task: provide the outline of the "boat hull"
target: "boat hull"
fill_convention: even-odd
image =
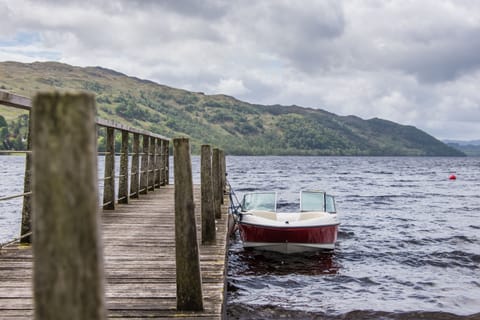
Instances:
[[[325,249],[331,250],[334,249],[338,231],[338,224],[302,227],[278,227],[259,225],[239,222],[239,228],[240,234],[244,247],[248,247],[285,253],[292,253]]]

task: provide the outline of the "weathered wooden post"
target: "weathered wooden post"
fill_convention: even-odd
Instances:
[[[160,186],[164,186],[165,184],[165,162],[164,151],[165,153],[164,147],[165,141],[161,139],[160,144],[161,144],[160,149],[160,157],[161,161],[160,172]]]
[[[131,173],[130,192],[131,198],[139,198],[139,144],[140,146],[139,138],[139,134],[134,132],[133,137],[132,156]]]
[[[155,151],[156,153],[155,144],[155,139],[154,137],[150,137],[149,148],[149,153],[148,174],[148,181],[147,186],[148,184],[148,189],[152,191],[154,190],[155,182]]]
[[[128,153],[129,135],[128,131],[122,130],[122,139],[121,146],[120,165],[119,182],[118,199],[118,203],[128,204],[129,200],[129,196],[128,183],[129,179],[128,172]]]
[[[106,127],[106,150],[105,161],[104,182],[103,205],[104,210],[115,210],[115,143],[114,128],[110,127]]]
[[[72,320],[95,319],[106,319],[102,248],[99,229],[96,132],[95,121],[95,100],[93,96],[85,93],[53,93],[39,93],[34,99],[32,112],[33,190],[33,277],[35,319],[68,319]]]
[[[203,310],[202,282],[201,278],[198,246],[196,234],[195,207],[193,195],[192,170],[191,165],[189,140],[186,138],[176,138],[174,141],[174,166],[175,192],[175,230],[176,252],[176,275],[177,297],[177,310],[190,311],[194,311]]]
[[[164,147],[163,145],[164,150],[163,155],[164,153],[164,185],[169,185],[169,142],[168,140],[164,140]]]
[[[217,219],[221,219],[221,205],[223,194],[221,191],[221,171],[220,154],[220,150],[217,148],[213,148],[212,165],[212,178],[213,194],[213,198],[215,218]]]
[[[22,216],[20,234],[20,242],[26,244],[31,243],[31,235],[22,237],[25,235],[31,233],[32,229],[31,220],[31,211],[32,213],[31,205],[32,199],[30,195],[26,195],[23,199]],[[24,194],[31,192],[31,162],[32,156],[31,152],[27,152],[26,157],[25,164],[24,187]],[[29,121],[27,139],[27,150],[31,150],[31,141],[32,119],[32,114],[30,110],[29,115]]]
[[[219,154],[220,160],[220,178],[221,184],[220,188],[221,192],[221,204],[224,204],[224,196],[226,189],[226,163],[225,154],[224,150],[220,150],[220,156]]]
[[[214,244],[216,241],[215,216],[213,198],[212,171],[212,149],[210,145],[202,145],[201,148],[201,206],[202,228],[202,244]]]
[[[139,193],[142,194],[147,194],[148,192],[148,171],[149,149],[149,140],[150,142],[149,136],[145,135],[144,134],[142,138],[142,142],[143,148],[141,158],[140,182],[140,188]]]
[[[161,153],[161,140],[157,138],[156,140],[155,138],[156,149],[155,147],[156,152],[155,157],[155,188],[160,188],[162,162]]]

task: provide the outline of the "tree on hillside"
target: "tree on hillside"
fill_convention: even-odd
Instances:
[[[0,128],[7,127],[7,123],[4,117],[0,115]]]
[[[7,149],[7,140],[9,135],[8,126],[8,125],[4,117],[0,115],[0,150],[4,150]]]

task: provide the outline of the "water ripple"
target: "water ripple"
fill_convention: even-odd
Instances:
[[[240,197],[245,189],[249,191],[275,189],[289,194],[280,203],[281,210],[294,210],[300,189],[324,189],[336,195],[341,223],[336,251],[326,254],[288,256],[244,249],[237,237],[232,240],[229,258],[229,280],[232,289],[228,293],[228,316],[233,319],[416,319],[480,319],[480,288],[478,280],[480,261],[480,226],[474,222],[478,219],[480,203],[478,192],[480,177],[480,158],[380,158],[302,157],[229,157],[229,176],[233,187],[238,188]],[[465,179],[459,179],[453,183],[447,179],[452,170]]]

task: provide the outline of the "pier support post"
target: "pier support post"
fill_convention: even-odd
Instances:
[[[225,154],[224,150],[220,150],[220,170],[221,188],[220,186],[221,192],[221,204],[224,204],[224,195],[226,191],[226,161]]]
[[[165,150],[164,146],[166,141],[162,140],[160,142],[160,157],[161,161],[160,170],[160,186],[165,186],[165,173],[166,175],[165,168],[165,155],[164,157]]]
[[[105,161],[104,182],[103,205],[104,210],[115,210],[115,143],[114,128],[108,127],[106,129],[106,150]]]
[[[156,146],[155,151],[156,149],[155,158],[155,188],[160,188],[161,180],[161,170],[162,166],[161,155],[161,140],[159,139],[155,139],[155,144]]]
[[[221,205],[223,196],[223,192],[221,190],[221,175],[220,150],[217,148],[213,148],[212,165],[212,177],[213,195],[214,211],[216,220],[221,218]]]
[[[149,148],[149,155],[147,180],[148,180],[147,184],[149,192],[150,191],[154,191],[155,185],[155,154],[156,150],[155,145],[155,139],[154,137],[150,137]]]
[[[149,144],[150,140],[149,136],[143,134],[142,139],[142,144],[143,148],[141,158],[140,182],[140,188],[139,193],[142,194],[147,194],[148,192],[148,172],[149,168],[148,164],[149,160]]]
[[[164,141],[164,150],[165,150],[164,154],[165,160],[164,164],[165,172],[165,177],[164,175],[165,180],[164,181],[165,185],[169,185],[169,146],[169,141],[165,140]]]
[[[39,94],[34,98],[32,114],[33,186],[33,264],[34,310],[35,319],[68,319],[72,320],[89,319],[106,319],[102,250],[99,229],[97,163],[95,115],[95,98],[88,94],[52,92]]]
[[[212,172],[212,149],[210,145],[201,145],[201,203],[202,231],[202,244],[215,244],[216,240],[215,217],[213,199]]]
[[[26,244],[31,243],[31,235],[23,237],[21,236],[28,234],[32,231],[32,227],[31,216],[32,209],[31,207],[32,199],[31,195],[27,195],[23,198],[22,215],[20,237],[21,237],[20,242]],[[31,152],[27,152],[26,156],[25,165],[24,188],[24,193],[28,193],[31,192],[31,178],[32,156]],[[31,141],[32,119],[32,113],[30,110],[29,115],[29,121],[27,139],[27,150],[31,150]]]
[[[189,140],[186,138],[176,138],[174,141],[174,161],[175,199],[175,232],[176,254],[176,275],[177,297],[177,310],[188,311],[198,311],[203,309],[202,283],[201,278],[198,246],[196,234],[195,208],[193,196],[193,187]]]
[[[128,204],[129,200],[129,196],[128,183],[129,179],[128,170],[128,153],[129,135],[128,131],[122,131],[121,153],[120,160],[120,173],[119,182],[118,199],[118,203]]]
[[[132,159],[131,170],[130,193],[130,197],[133,198],[139,198],[139,151],[140,147],[139,136],[138,132],[133,134]]]

